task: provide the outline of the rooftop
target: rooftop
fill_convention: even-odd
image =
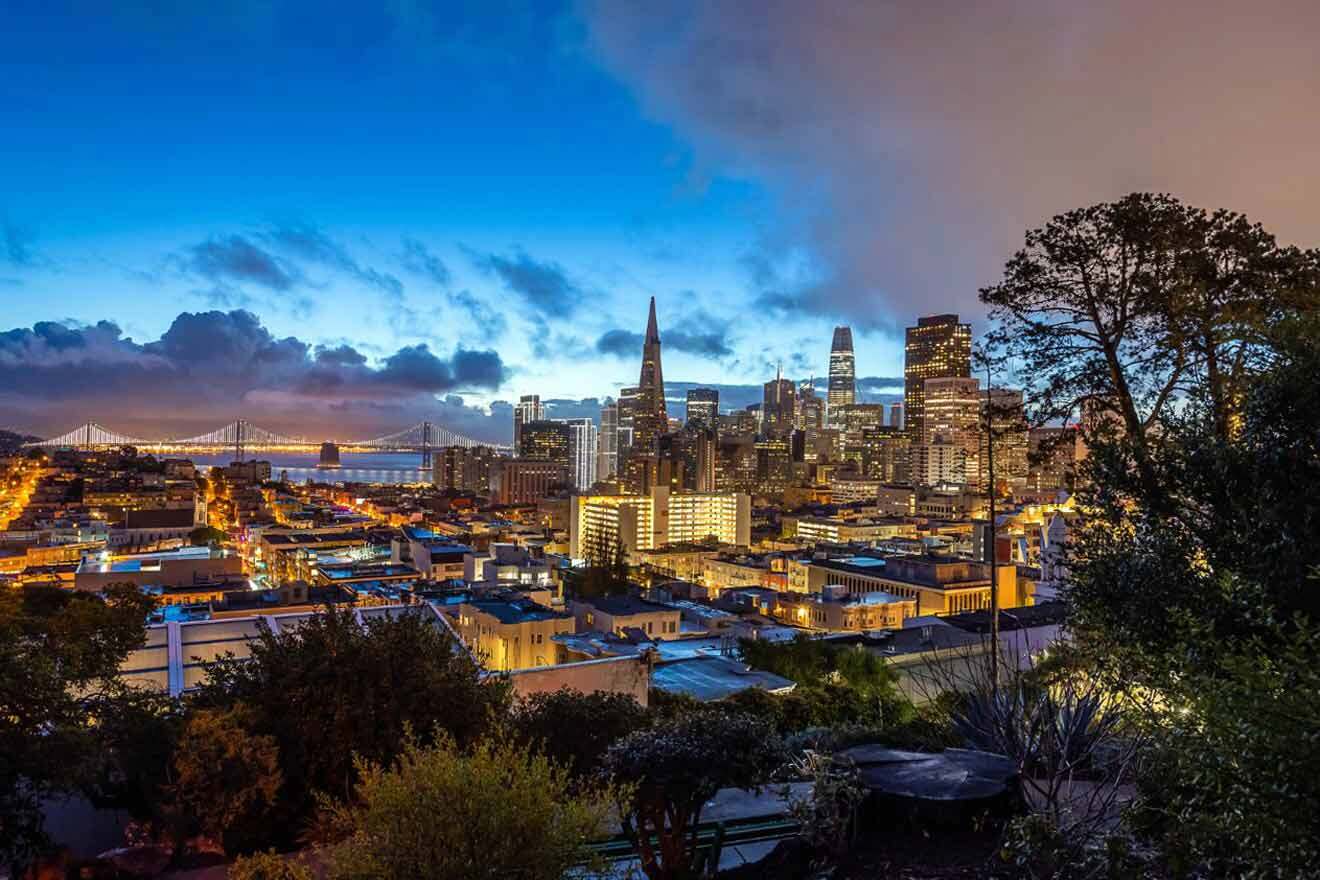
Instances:
[[[772,673],[752,669],[745,664],[727,657],[706,655],[657,664],[652,673],[651,687],[667,692],[686,694],[704,702],[719,700],[750,688],[759,688],[774,693],[788,692],[797,686],[795,682]]]
[[[464,604],[495,617],[501,624],[515,624],[545,620],[562,619],[572,619],[572,615],[565,612],[557,611],[528,600],[476,599]]]
[[[625,616],[648,613],[671,612],[678,612],[678,608],[666,604],[655,602],[632,596],[606,596],[592,599],[578,600],[581,604],[590,606],[599,612],[615,616]]]

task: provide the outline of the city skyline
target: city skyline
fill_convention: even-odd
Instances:
[[[1267,17],[1235,9],[1202,20],[1181,3],[1005,17],[990,6],[948,22],[923,9],[834,8],[815,20],[788,4],[753,10],[738,3],[648,10],[610,2],[322,9],[241,3],[169,13],[134,6],[100,14],[53,5],[9,8],[0,42],[0,88],[12,121],[0,178],[0,425],[48,435],[93,418],[127,431],[186,434],[236,418],[366,437],[428,417],[473,435],[506,440],[510,405],[537,392],[558,417],[578,417],[627,385],[641,330],[633,316],[655,295],[665,324],[671,406],[717,377],[729,407],[756,401],[778,362],[797,380],[826,375],[831,327],[852,327],[860,401],[893,392],[866,380],[901,375],[904,326],[926,312],[951,311],[981,330],[977,288],[994,282],[1025,229],[1059,211],[1141,189],[1170,190],[1194,203],[1237,206],[1293,242],[1316,239],[1316,176],[1297,171],[1286,186],[1271,185],[1276,167],[1305,168],[1320,139],[1315,123],[1279,111],[1320,89],[1307,40],[1315,10],[1280,3]],[[1217,119],[1251,118],[1228,133]]]

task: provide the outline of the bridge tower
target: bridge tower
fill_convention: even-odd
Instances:
[[[423,421],[421,428],[421,448],[422,456],[421,469],[427,470],[432,468],[432,453],[431,449],[432,435],[432,424],[428,421]]]
[[[235,462],[242,462],[244,454],[244,446],[246,422],[240,418],[234,423],[235,435]]]

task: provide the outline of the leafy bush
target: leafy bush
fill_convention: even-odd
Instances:
[[[265,852],[258,852],[246,857],[239,857],[229,868],[227,874],[229,880],[314,880],[315,876],[310,867],[299,859],[287,859],[270,850]]]
[[[330,876],[339,880],[411,880],[422,876],[439,880],[473,880],[515,877],[527,880],[558,880],[572,865],[589,860],[588,842],[605,833],[613,802],[624,794],[604,784],[571,790],[569,773],[545,757],[501,737],[484,740],[464,754],[450,735],[439,732],[433,745],[423,746],[410,739],[391,769],[358,759],[356,772],[360,780],[351,803],[325,803],[328,827],[337,828],[341,841],[328,849]]]
[[[856,830],[857,813],[867,794],[855,764],[850,760],[823,752],[809,751],[791,761],[788,770],[797,778],[812,783],[811,793],[804,797],[788,795],[789,812],[801,825],[803,838],[817,851],[823,853],[828,860],[836,861],[846,854],[852,843]]]
[[[168,788],[168,809],[180,835],[198,832],[225,845],[227,852],[242,846],[249,840],[261,837],[260,824],[270,813],[283,782],[277,745],[273,737],[249,733],[251,714],[242,704],[227,710],[198,710],[189,717],[174,757],[174,779]]]
[[[610,744],[648,723],[646,710],[629,695],[599,691],[588,695],[566,688],[554,692],[535,694],[514,704],[509,716],[509,730],[517,738],[532,747],[539,748],[549,757],[576,777],[594,773]]]
[[[226,709],[240,703],[247,707],[250,732],[274,739],[285,780],[279,807],[280,820],[267,825],[269,843],[289,843],[314,811],[316,791],[346,798],[355,784],[354,755],[375,764],[389,764],[397,756],[409,728],[428,739],[433,730],[443,730],[463,747],[485,733],[492,718],[504,713],[509,689],[502,683],[481,680],[480,671],[464,651],[457,650],[452,638],[421,614],[406,613],[358,622],[350,608],[332,608],[304,620],[297,628],[275,634],[264,628],[250,646],[251,659],[222,659],[205,665],[206,678],[191,701],[194,707]]]

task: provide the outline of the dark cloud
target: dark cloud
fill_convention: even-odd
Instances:
[[[747,268],[760,308],[846,317],[858,328],[897,328],[930,311],[980,312],[975,291],[998,277],[1024,232],[1058,213],[1139,190],[1169,191],[1194,204],[1242,210],[1288,241],[1310,246],[1320,239],[1319,115],[1303,112],[1320,92],[1314,37],[1320,27],[1320,4],[1285,0],[1254,3],[1126,0],[1078,5],[1047,0],[994,0],[975,4],[772,0],[639,4],[622,0],[589,0],[585,8],[592,46],[608,68],[634,87],[647,115],[674,127],[693,148],[695,174],[727,174],[764,183],[777,206]],[[802,252],[801,272],[779,265],[780,254]]]
[[[568,277],[564,269],[557,262],[536,260],[520,250],[511,257],[494,254],[484,255],[472,254],[473,262],[477,267],[499,279],[506,288],[522,297],[532,308],[546,318],[562,318],[575,312],[585,297],[583,289]]]
[[[590,418],[599,425],[599,416],[602,403],[600,399],[595,397],[577,399],[559,398],[546,399],[542,401],[547,417],[553,419],[567,419]]]
[[[318,264],[334,269],[397,298],[403,295],[403,283],[394,275],[364,266],[352,257],[341,243],[331,238],[325,231],[314,225],[299,222],[274,226],[263,234],[263,239],[276,248],[300,260]]]
[[[449,268],[440,257],[430,252],[426,245],[416,239],[404,237],[403,242],[403,251],[399,260],[404,268],[413,273],[426,278],[435,284],[444,287],[449,285],[452,277]]]
[[[148,422],[157,428],[211,419],[222,422],[240,415],[263,420],[265,427],[302,431],[321,426],[350,429],[342,416],[331,416],[334,407],[360,414],[383,411],[370,405],[400,405],[421,420],[437,402],[436,396],[461,389],[497,389],[506,379],[506,370],[497,352],[459,348],[446,357],[423,345],[406,346],[374,363],[350,344],[316,347],[294,337],[275,337],[248,311],[181,313],[159,339],[142,344],[125,337],[116,325],[106,320],[90,326],[45,322],[0,333],[0,416],[32,429],[54,432],[89,419],[112,424],[119,420]]]
[[[448,298],[450,303],[467,313],[475,325],[475,329],[489,339],[502,335],[507,327],[507,322],[503,314],[465,288],[464,290],[449,294]]]
[[[661,344],[665,350],[679,351],[711,359],[722,359],[733,355],[730,322],[718,320],[701,311],[681,318],[672,328],[660,327]],[[639,357],[644,339],[642,333],[616,328],[605,332],[596,340],[595,348],[599,353],[620,357]]]
[[[227,237],[215,237],[191,247],[185,262],[187,268],[204,278],[220,283],[237,282],[253,283],[276,291],[288,291],[301,280],[295,267],[256,245],[241,235],[231,235]]]

